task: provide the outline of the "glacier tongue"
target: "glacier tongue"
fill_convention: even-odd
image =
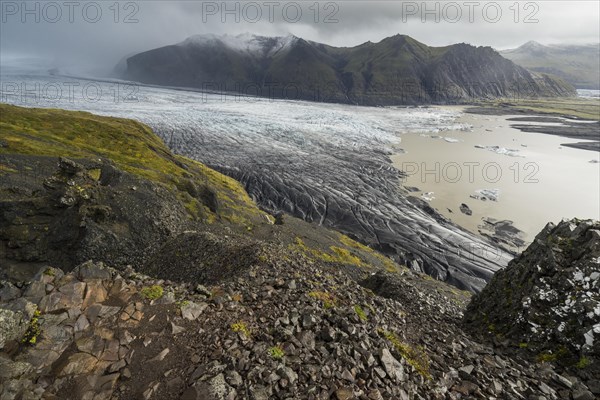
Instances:
[[[222,94],[212,94],[141,86],[132,103],[115,102],[113,96],[104,96],[94,102],[64,98],[57,101],[23,99],[22,95],[4,96],[7,102],[19,105],[72,109],[140,120],[152,127],[175,152],[196,159],[241,181],[249,193],[262,207],[275,211],[285,211],[295,216],[339,230],[372,245],[409,266],[468,290],[480,291],[496,270],[505,266],[511,257],[478,236],[463,230],[447,222],[422,199],[407,196],[400,188],[400,172],[391,165],[392,145],[399,142],[399,134],[405,132],[434,134],[456,124],[457,113],[431,108],[374,108],[260,98],[243,98]],[[28,86],[61,82],[59,77],[19,76],[20,80],[28,80]],[[93,82],[105,93],[114,93],[114,82]],[[81,88],[90,81],[80,81]]]

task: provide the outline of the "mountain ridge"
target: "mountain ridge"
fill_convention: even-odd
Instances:
[[[352,47],[334,47],[293,36],[269,37],[247,34],[234,36],[228,35],[219,36],[210,34],[193,36],[177,44],[146,51],[128,58],[124,78],[150,84],[230,91],[282,98],[369,105],[421,104],[426,103],[463,103],[486,98],[536,96],[547,97],[576,95],[573,87],[557,78],[541,73],[533,73],[505,59],[490,47],[476,47],[463,43],[442,47],[430,47],[406,35],[397,35],[386,38],[377,43],[368,42]]]
[[[544,45],[532,40],[517,48],[499,51],[501,55],[528,69],[536,72],[553,74],[568,82],[579,89],[600,89],[600,43],[578,44],[554,44]]]

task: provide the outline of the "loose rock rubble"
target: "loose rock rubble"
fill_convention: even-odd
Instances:
[[[401,274],[379,272],[359,285],[344,273],[273,245],[267,258],[231,278],[208,287],[194,283],[179,283],[153,279],[129,269],[120,271],[89,261],[67,274],[50,267],[25,284],[3,283],[0,292],[0,315],[4,322],[0,337],[3,347],[0,357],[0,392],[3,399],[183,399],[188,400],[233,399],[570,399],[583,399],[599,388],[556,373],[551,363],[535,364],[474,341],[459,327],[468,295],[457,291],[454,297],[445,285],[405,269]]]

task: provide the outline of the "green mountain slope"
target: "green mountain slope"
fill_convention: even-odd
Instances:
[[[352,48],[337,48],[295,37],[271,38],[249,35],[239,36],[195,36],[179,44],[144,52],[129,58],[124,78],[152,84],[223,90],[273,97],[371,105],[440,103],[459,103],[501,97],[505,98],[575,96],[575,89],[560,79],[541,73],[533,73],[505,59],[491,48],[459,44],[443,47],[431,47],[404,35],[389,37],[378,43],[368,42]]]

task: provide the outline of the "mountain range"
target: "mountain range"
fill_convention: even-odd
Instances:
[[[530,41],[515,49],[506,50],[499,52],[502,56],[511,60],[517,64],[535,72],[552,74],[561,78],[579,89],[600,89],[600,43],[584,45],[543,45],[534,41]]]
[[[367,42],[355,47],[334,47],[289,35],[284,37],[270,37],[245,34],[236,36],[195,35],[180,43],[151,50],[129,57],[121,77],[141,83],[283,98],[368,105],[443,103],[464,103],[475,99],[496,98],[574,96],[575,89],[561,79],[544,73],[532,72],[506,59],[490,47],[475,47],[464,43],[441,47],[430,47],[408,36],[398,35],[387,38],[377,43]]]

